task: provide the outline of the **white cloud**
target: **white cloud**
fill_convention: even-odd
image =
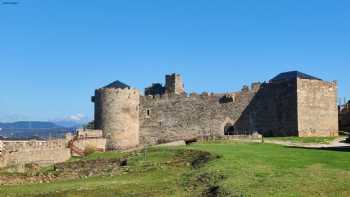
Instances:
[[[80,113],[74,115],[70,115],[64,118],[64,119],[73,121],[77,121],[77,122],[85,120],[87,118],[84,114]]]
[[[62,117],[64,118],[59,118],[48,120],[51,122],[53,122],[57,124],[58,125],[66,127],[76,127],[78,125],[82,125],[87,123],[91,121],[91,119],[87,116],[82,113],[78,113],[76,114],[69,115]]]

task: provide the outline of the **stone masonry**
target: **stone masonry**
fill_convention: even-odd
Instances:
[[[319,80],[297,79],[297,94],[298,98],[297,102],[298,106],[298,126],[299,136],[338,136],[338,117],[337,96],[337,86],[336,82],[326,82]]]
[[[343,105],[339,106],[339,127],[341,131],[343,131],[350,132],[350,101],[349,101]]]
[[[72,156],[80,156],[84,155],[84,152],[87,147],[93,148],[97,151],[104,152],[107,144],[107,139],[102,136],[102,130],[78,129],[75,135],[70,134],[72,133],[67,133],[64,139],[42,140],[12,140],[8,139],[0,140],[0,168],[7,167],[16,168],[20,168],[29,163],[33,163],[41,165],[48,165],[56,163],[63,162],[67,160]]]
[[[38,163],[42,165],[47,165],[60,162],[63,162],[67,160],[71,157],[70,149],[66,145],[67,143],[65,139],[57,139],[59,140],[41,141],[36,140],[22,141],[0,141],[3,145],[3,150],[0,156],[0,168],[8,166],[14,166],[22,164],[31,163]]]
[[[174,94],[181,95],[185,93],[183,81],[182,83],[181,75],[177,74],[174,73],[170,75],[166,75],[166,79],[165,92],[168,94]]]
[[[95,129],[99,129],[103,130],[103,134],[107,141],[107,149],[126,149],[134,147],[139,144],[139,105],[140,95],[138,90],[129,87],[119,82],[115,82],[105,87],[97,90],[96,89],[93,99],[95,103]]]
[[[183,140],[210,136],[215,137],[222,137],[226,135],[234,135],[251,134],[256,131],[265,136],[335,136],[338,132],[338,115],[336,102],[337,94],[337,84],[333,82],[328,82],[300,72],[294,71],[279,74],[268,82],[260,83],[253,83],[250,87],[244,86],[239,92],[219,93],[186,94],[180,75],[176,74],[166,75],[165,86],[155,83],[145,89],[145,95],[139,95],[138,91],[118,81],[95,91],[95,96],[91,97],[95,105],[95,128],[103,131],[110,149],[123,149],[136,146],[140,143],[145,144],[153,144],[178,140]]]

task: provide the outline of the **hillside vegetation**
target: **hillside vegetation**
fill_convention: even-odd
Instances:
[[[74,162],[124,157],[128,157],[128,165],[122,168],[119,174],[111,176],[83,177],[76,180],[66,180],[40,184],[5,186],[0,186],[0,196],[34,196],[77,197],[83,196],[87,197],[100,196],[106,197],[123,196],[227,196],[350,196],[350,152],[312,149],[293,148],[270,144],[240,143],[216,142],[218,143],[200,143],[184,147],[172,148],[157,148],[133,154],[123,154],[110,152],[106,153],[95,153],[83,159],[73,159],[68,162]]]

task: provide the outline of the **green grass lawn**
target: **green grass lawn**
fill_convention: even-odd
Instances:
[[[287,141],[297,143],[307,143],[324,144],[328,144],[337,138],[338,137],[265,137],[264,139],[268,140],[283,141]]]
[[[97,196],[109,197],[120,196],[202,196],[208,187],[216,190],[216,194],[223,196],[350,196],[350,152],[294,148],[290,148],[272,144],[236,143],[209,143],[205,144],[194,144],[186,147],[170,148],[160,148],[148,150],[146,156],[142,153],[130,155],[128,172],[118,176],[104,177],[94,177],[83,179],[50,183],[15,186],[0,186],[0,196],[33,196],[76,197],[84,196],[88,197]],[[169,162],[181,156],[187,157],[181,149],[191,149],[209,152],[220,157],[212,160],[200,168],[192,168],[191,165],[169,164]],[[107,158],[120,157],[120,153],[96,153],[85,159]]]
[[[291,148],[270,144],[207,144],[203,145],[199,144],[192,147],[197,149],[209,151],[213,153],[222,154],[223,158],[209,164],[203,170],[219,171],[227,176],[227,179],[222,183],[223,187],[238,195],[249,196],[350,196],[350,152],[341,152],[320,150]]]
[[[87,156],[83,157],[71,157],[68,161],[68,162],[72,162],[80,160],[90,160],[105,159],[120,158],[126,156],[127,156],[131,153],[123,152],[112,151],[110,152],[105,152],[103,153],[99,152],[95,152]]]

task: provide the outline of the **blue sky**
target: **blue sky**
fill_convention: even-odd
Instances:
[[[17,0],[18,5],[0,4],[0,121],[27,120],[46,120],[85,116],[91,118],[93,114],[93,106],[90,99],[95,89],[117,79],[137,88],[142,89],[153,82],[163,82],[165,74],[175,72],[182,74],[187,92],[223,92],[240,90],[241,86],[256,81],[266,81],[283,71],[298,70],[328,80],[339,80],[339,97],[350,97],[350,1],[344,0],[330,1],[316,0],[277,0],[273,1],[249,0],[236,1],[232,0],[106,0],[73,0]]]

